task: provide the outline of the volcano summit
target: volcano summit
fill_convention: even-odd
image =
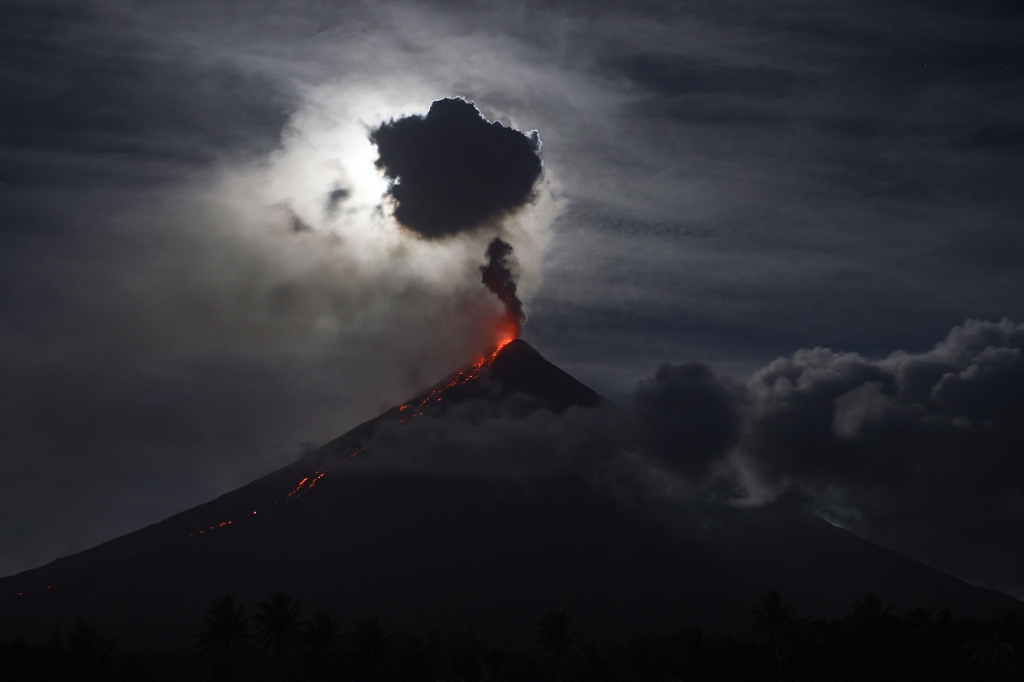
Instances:
[[[292,464],[207,503],[79,554],[0,580],[0,620],[26,636],[38,636],[78,615],[114,634],[128,647],[188,647],[209,600],[227,593],[251,603],[278,589],[290,592],[312,608],[332,608],[344,621],[375,613],[396,626],[421,631],[473,625],[484,639],[511,644],[549,609],[568,608],[586,635],[601,641],[638,632],[663,631],[694,620],[730,630],[745,626],[746,610],[759,593],[776,587],[811,615],[833,616],[866,592],[880,593],[903,609],[947,607],[962,615],[986,616],[1021,608],[1013,598],[968,584],[865,541],[785,501],[756,508],[651,499],[640,488],[630,489],[629,457],[615,453],[621,410],[553,365],[522,340],[515,340],[454,374],[421,395],[357,427]]]

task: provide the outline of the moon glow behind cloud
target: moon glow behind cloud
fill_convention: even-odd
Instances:
[[[380,152],[370,137],[387,121],[416,120],[416,112],[423,112],[437,96],[420,96],[414,103],[409,91],[417,88],[400,88],[401,96],[386,90],[362,92],[330,84],[310,93],[287,127],[281,146],[266,158],[254,164],[225,168],[212,200],[244,215],[246,224],[264,224],[299,233],[309,231],[334,235],[344,243],[346,257],[369,269],[395,268],[398,273],[435,286],[450,287],[472,276],[492,235],[474,233],[461,224],[441,233],[460,238],[433,242],[416,238],[394,219],[394,201],[388,196],[389,180],[376,164]],[[534,152],[527,153],[538,165],[515,197],[492,208],[477,208],[473,221],[500,217],[512,209],[518,209],[514,216],[504,216],[499,229],[516,236],[517,258],[522,263],[527,293],[540,285],[540,262],[548,240],[547,233],[559,207],[548,186],[533,187],[540,170]],[[513,130],[502,129],[531,145],[538,144]]]

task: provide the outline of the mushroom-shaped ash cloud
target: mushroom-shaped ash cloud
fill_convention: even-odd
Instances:
[[[534,187],[541,175],[540,142],[536,131],[526,134],[485,119],[475,105],[459,97],[435,100],[426,115],[413,115],[386,122],[371,132],[370,139],[378,147],[379,157],[376,164],[390,180],[389,193],[395,202],[394,217],[405,228],[425,238],[436,239],[473,231],[529,204],[534,197]]]

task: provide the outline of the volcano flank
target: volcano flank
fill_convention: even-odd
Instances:
[[[947,608],[966,616],[990,616],[1020,609],[1020,603],[1005,595],[967,584],[853,535],[786,501],[758,508],[648,503],[608,482],[609,467],[599,454],[615,449],[599,434],[571,428],[570,424],[614,422],[621,410],[546,360],[526,342],[517,339],[455,373],[416,398],[362,424],[297,461],[217,499],[91,549],[0,581],[0,621],[27,637],[44,636],[77,614],[116,636],[126,647],[169,648],[189,646],[209,601],[226,593],[252,604],[276,590],[286,590],[313,608],[331,608],[345,622],[376,613],[393,625],[423,632],[472,625],[483,639],[513,644],[549,609],[568,608],[585,636],[602,641],[636,633],[672,630],[685,622],[702,622],[727,631],[746,627],[747,609],[761,591],[780,589],[803,611],[815,616],[836,616],[856,598],[873,591],[901,608]],[[483,462],[496,450],[520,447],[489,425],[530,430],[543,423],[570,442],[573,456],[535,469],[485,473],[445,469],[412,469],[391,463],[406,431],[433,462],[453,457],[445,440],[426,438],[464,422],[492,438],[463,442],[459,447]],[[546,452],[522,452],[523,459],[548,457]]]

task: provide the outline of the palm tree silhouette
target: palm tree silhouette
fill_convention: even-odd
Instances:
[[[217,659],[214,676],[230,677],[232,664],[235,659],[249,650],[251,646],[248,628],[248,616],[244,615],[244,604],[237,605],[233,596],[225,595],[213,601],[207,612],[197,639],[197,646],[200,650],[215,655]]]
[[[982,674],[994,680],[1002,680],[1021,679],[1013,676],[1016,672],[1014,643],[1002,623],[997,621],[988,625],[975,639],[964,644],[964,648],[970,655],[969,662]]]
[[[892,669],[899,654],[898,645],[894,636],[899,623],[893,612],[893,606],[885,606],[882,598],[875,594],[870,593],[853,602],[849,622],[852,629],[852,642],[861,673],[867,677],[879,676],[883,670]]]
[[[754,619],[753,630],[764,637],[766,645],[775,662],[776,678],[781,680],[783,660],[792,653],[792,645],[795,638],[798,622],[795,609],[791,603],[783,600],[776,589],[759,595],[758,601],[751,609]]]
[[[567,615],[565,610],[555,610],[547,613],[538,624],[538,635],[537,642],[543,651],[559,657],[566,655],[572,648],[575,638],[575,634],[570,627]]]
[[[565,609],[548,612],[539,622],[537,643],[544,652],[549,655],[558,680],[564,679],[570,673],[567,668],[571,661],[576,633],[572,631]]]
[[[368,680],[377,680],[386,678],[387,667],[390,661],[391,649],[393,639],[377,616],[370,616],[357,623],[350,635],[354,645],[357,662],[363,670],[364,678]]]
[[[320,611],[313,614],[311,618],[304,623],[301,640],[305,648],[306,661],[314,679],[325,679],[331,675],[337,661],[341,645],[341,637],[340,626],[331,611]]]
[[[851,619],[858,623],[865,624],[875,625],[886,620],[890,615],[894,606],[885,607],[882,599],[873,593],[869,593],[853,602],[853,613]]]
[[[299,620],[301,611],[299,602],[283,591],[279,591],[270,595],[269,599],[259,604],[259,612],[253,618],[256,628],[256,643],[265,650],[273,650],[278,663],[282,663],[291,657],[300,647],[301,626]]]
[[[100,636],[95,627],[87,624],[80,619],[76,617],[67,638],[68,664],[72,678],[83,680],[99,680],[108,678],[114,666],[114,640]]]

